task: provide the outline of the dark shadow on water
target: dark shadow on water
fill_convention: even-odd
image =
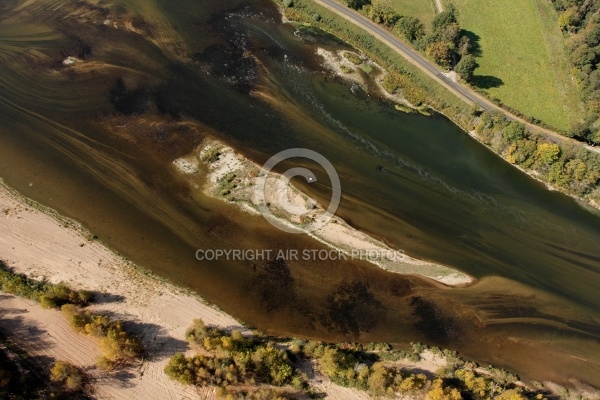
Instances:
[[[504,83],[503,80],[497,77],[486,75],[475,75],[472,80],[473,85],[482,89],[487,89],[499,87],[505,84]]]
[[[287,307],[294,307],[299,306],[296,291],[296,282],[286,261],[278,259],[266,263],[262,265],[257,264],[252,266],[255,275],[247,289],[256,295],[261,305],[266,311],[271,312]]]
[[[419,296],[416,296],[410,299],[410,305],[413,309],[412,313],[416,320],[415,327],[430,343],[434,343],[442,345],[446,345],[459,336],[459,329],[457,323],[451,317],[447,315],[433,302]]]
[[[351,283],[345,282],[338,286],[336,290],[327,297],[326,314],[321,316],[322,324],[329,329],[355,338],[359,337],[361,333],[368,332],[376,326],[381,321],[385,318],[386,310],[385,306],[377,299],[367,284],[356,281]]]

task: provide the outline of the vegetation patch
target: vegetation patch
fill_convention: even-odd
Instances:
[[[8,267],[4,261],[0,260],[0,283],[2,291],[8,293],[34,301],[39,302],[42,307],[47,308],[59,308],[66,304],[71,304],[79,306],[84,306],[88,305],[92,298],[92,293],[84,290],[75,291],[71,289],[64,283],[53,284],[43,280],[35,280],[23,274],[19,274],[14,272]]]
[[[50,377],[51,381],[60,385],[65,391],[73,394],[82,391],[86,382],[86,377],[83,371],[79,368],[67,362],[56,361],[51,370]]]
[[[345,58],[351,62],[356,65],[358,65],[362,64],[363,60],[356,54],[351,52],[344,52],[344,58]]]
[[[218,160],[221,154],[220,155],[220,150],[218,146],[210,146],[212,147],[206,149],[201,156],[201,161],[205,162],[206,163],[212,163]]]
[[[247,338],[238,331],[228,332],[206,325],[200,320],[196,320],[186,333],[187,340],[199,346],[203,353],[192,357],[187,357],[180,353],[173,356],[165,369],[165,373],[170,377],[184,384],[191,384],[201,386],[215,386],[219,388],[218,393],[221,397],[247,399],[257,398],[292,399],[306,387],[306,376],[293,367],[287,352],[275,343],[257,338]]]
[[[346,74],[350,74],[354,72],[355,71],[351,68],[345,65],[341,64],[340,67],[341,70]]]
[[[219,180],[218,183],[217,192],[219,196],[228,200],[229,201],[235,201],[235,197],[233,196],[232,191],[238,187],[237,176],[234,172],[230,172]]]
[[[584,100],[587,109],[569,132],[569,135],[592,144],[600,144],[600,13],[600,2],[596,1],[572,0],[551,0],[555,10],[559,12],[558,24],[567,38],[566,42],[573,72],[579,86],[581,96]]]
[[[533,135],[520,123],[507,121],[504,115],[498,112],[484,112],[479,117],[475,129],[481,140],[508,161],[525,169],[535,171],[552,185],[569,194],[578,195],[586,193],[593,199],[600,198],[600,190],[597,185],[600,180],[600,157],[582,148],[570,147],[561,147],[555,143],[548,142],[535,135]]]
[[[100,349],[102,354],[98,361],[98,366],[104,370],[110,370],[128,364],[141,355],[141,345],[138,340],[126,331],[121,320],[112,320],[106,316],[91,313],[90,311],[83,310],[71,304],[65,304],[61,309],[64,315],[66,316],[74,330],[100,339]]]
[[[316,366],[316,371],[339,385],[364,391],[377,398],[404,398],[408,396],[430,400],[494,399],[508,400],[543,399],[543,395],[526,389],[519,384],[518,377],[506,371],[489,366],[485,368],[461,358],[453,351],[433,348],[414,342],[409,350],[398,350],[387,344],[373,343],[366,345],[352,343],[332,344],[308,340],[268,338],[258,334],[252,337],[242,335],[239,331],[227,332],[196,320],[186,333],[187,340],[199,347],[199,354],[189,358],[180,353],[172,357],[164,371],[172,378],[184,384],[217,386],[218,397],[232,399],[266,399],[323,398],[317,389],[310,386],[305,374],[299,370]],[[424,371],[414,366],[425,354],[445,360],[444,366],[433,372]]]
[[[371,74],[373,71],[373,67],[370,65],[368,64],[364,64],[359,67],[359,68],[367,74]]]

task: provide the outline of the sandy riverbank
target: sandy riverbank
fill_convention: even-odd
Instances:
[[[25,350],[46,368],[50,368],[55,360],[67,361],[84,369],[91,377],[94,396],[100,399],[138,399],[142,400],[187,399],[215,399],[214,389],[181,385],[169,379],[163,371],[170,357],[177,352],[193,353],[184,339],[185,331],[194,318],[201,318],[205,323],[231,329],[245,329],[234,318],[208,304],[200,297],[178,288],[152,275],[116,254],[75,221],[61,216],[54,211],[23,197],[0,181],[0,258],[16,271],[37,278],[44,278],[52,282],[67,282],[72,288],[89,290],[96,293],[96,302],[88,308],[123,320],[139,336],[149,356],[131,368],[110,374],[96,370],[96,360],[99,354],[99,343],[93,338],[74,332],[60,311],[44,309],[35,302],[0,293],[0,329],[12,342]],[[314,373],[310,383],[333,399],[359,400],[370,398],[364,392],[341,387]]]
[[[101,294],[98,302],[89,308],[130,322],[135,332],[139,334],[151,357],[125,373],[108,376],[94,369],[99,345],[93,339],[73,332],[60,312],[42,309],[37,304],[7,295],[0,296],[0,328],[34,356],[43,356],[68,361],[89,371],[94,379],[94,388],[99,398],[122,399],[176,399],[197,397],[194,387],[185,387],[169,380],[163,372],[169,357],[179,351],[186,351],[188,345],[183,341],[185,330],[194,318],[201,318],[208,323],[224,327],[241,327],[235,319],[207,304],[202,300],[156,278],[145,274],[133,264],[121,258],[100,242],[78,224],[19,196],[20,195],[0,183],[0,257],[18,272],[55,282],[64,281],[74,288],[90,290]]]
[[[382,242],[353,228],[342,219],[335,216],[318,229],[311,231],[307,228],[310,224],[323,218],[324,207],[294,186],[287,183],[279,174],[269,173],[266,177],[264,200],[278,223],[299,230],[330,247],[347,259],[360,259],[368,261],[384,269],[394,272],[404,274],[420,275],[448,285],[464,285],[472,282],[473,278],[458,270],[439,264],[416,259],[405,254],[400,249],[393,249]],[[205,162],[209,171],[205,193],[229,202],[251,213],[259,213],[259,205],[261,201],[257,196],[256,189],[261,171],[260,167],[229,147],[215,140],[208,139],[196,151],[184,158],[175,161],[174,165],[182,175],[191,175],[198,174],[200,170],[200,163]],[[287,202],[297,212],[291,213],[280,204]],[[214,156],[207,157],[208,153]]]

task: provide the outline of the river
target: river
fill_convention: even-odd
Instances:
[[[527,379],[567,381],[570,377],[600,387],[600,338],[600,218],[597,212],[562,194],[551,191],[496,156],[442,116],[399,113],[390,103],[357,89],[323,69],[315,46],[337,49],[345,47],[328,36],[303,32],[283,23],[275,7],[268,1],[251,0],[243,2],[122,0],[109,10],[114,19],[131,20],[139,32],[106,26],[104,10],[77,10],[84,18],[58,18],[62,8],[79,7],[66,2],[51,12],[44,0],[12,13],[16,1],[4,4],[0,22],[0,177],[24,194],[81,222],[104,242],[145,268],[193,290],[248,324],[270,332],[332,340],[386,341],[403,345],[415,340],[448,347],[476,360],[513,369]],[[196,249],[232,248],[263,249],[319,249],[323,246],[304,236],[282,234],[258,216],[250,216],[232,206],[207,197],[176,174],[171,161],[192,151],[207,134],[225,142],[260,164],[287,147],[306,147],[322,153],[336,166],[344,194],[337,214],[356,227],[416,257],[449,265],[477,277],[477,283],[465,288],[447,288],[422,278],[393,275],[364,262],[338,261],[241,262],[237,261],[199,262],[194,257]],[[302,185],[307,192],[325,202],[330,192],[327,176],[314,165],[304,164],[317,174],[318,185]],[[82,56],[85,62],[71,68],[60,65],[66,55]]]

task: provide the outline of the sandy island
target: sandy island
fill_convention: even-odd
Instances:
[[[342,219],[335,216],[323,226],[313,232],[306,228],[309,224],[322,218],[325,210],[317,201],[309,197],[292,184],[288,184],[281,174],[270,173],[264,178],[259,178],[263,173],[260,167],[229,147],[216,140],[207,139],[202,145],[191,154],[174,162],[175,167],[183,175],[200,174],[200,163],[206,164],[209,170],[205,193],[231,203],[250,213],[259,213],[260,200],[255,192],[259,179],[266,179],[264,199],[270,210],[279,223],[301,231],[344,255],[349,259],[359,259],[367,261],[389,271],[404,274],[420,275],[451,286],[464,285],[473,282],[473,278],[462,272],[450,267],[413,258],[398,249],[393,249],[382,242],[350,226]],[[297,212],[289,213],[281,204],[284,198]]]

